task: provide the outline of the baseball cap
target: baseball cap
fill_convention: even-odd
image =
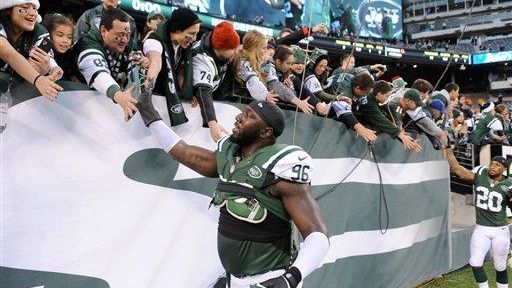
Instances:
[[[410,100],[414,102],[419,106],[421,107],[425,106],[421,98],[420,93],[418,90],[414,89],[409,89],[404,93],[403,98]]]

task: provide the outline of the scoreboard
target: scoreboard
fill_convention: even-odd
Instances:
[[[360,54],[373,55],[377,57],[382,57],[406,60],[423,63],[429,63],[438,64],[447,63],[451,60],[455,64],[471,64],[471,55],[463,53],[442,52],[434,51],[416,50],[418,49],[391,46],[390,44],[384,44],[367,43],[363,41],[353,41],[342,39],[335,39],[324,37],[314,36],[313,40],[310,44],[316,45],[323,48],[327,46],[327,47],[337,51],[342,51],[350,54],[353,48],[355,55]]]

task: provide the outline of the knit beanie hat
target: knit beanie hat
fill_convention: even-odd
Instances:
[[[282,133],[285,127],[285,119],[284,112],[275,104],[271,102],[259,100],[258,101],[254,101],[248,104],[249,108],[250,107],[258,114],[265,124],[272,128],[275,138],[278,138]]]
[[[168,19],[166,24],[168,32],[182,31],[193,25],[201,22],[197,15],[191,10],[187,8],[180,7],[172,12],[171,17]]]
[[[495,107],[495,106],[493,102],[488,102],[484,104],[481,109],[482,113],[489,112],[491,112]]]
[[[310,56],[309,57],[311,60],[311,64],[310,64],[313,70],[319,63],[320,63],[320,61],[325,59],[326,60],[329,62],[329,57],[327,53],[327,50],[316,48],[315,47],[312,51]]]
[[[445,106],[443,102],[441,100],[435,99],[430,103],[431,108],[437,110],[443,114],[444,114],[445,110]]]
[[[39,9],[40,5],[39,0],[4,0],[0,1],[0,10],[7,9],[5,8],[10,8],[17,5],[28,4],[32,4],[37,8],[35,9]]]
[[[215,26],[211,38],[212,48],[218,50],[229,50],[237,48],[240,44],[240,38],[238,34],[235,30],[233,25],[230,22],[224,21]]]

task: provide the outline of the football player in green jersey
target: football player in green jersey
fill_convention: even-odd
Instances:
[[[483,264],[487,252],[491,249],[493,258],[494,266],[496,270],[496,279],[498,288],[508,287],[507,262],[507,257],[509,250],[510,238],[509,229],[507,221],[506,208],[512,195],[512,179],[502,175],[507,169],[506,159],[500,156],[493,157],[489,167],[477,166],[471,171],[461,166],[450,151],[447,156],[451,171],[464,180],[473,182],[476,193],[476,226],[471,237],[470,250],[470,258],[469,263],[471,266],[477,283],[480,288],[489,286]]]
[[[280,136],[284,129],[284,113],[273,103],[261,100],[252,102],[238,115],[231,135],[223,137],[218,141],[216,152],[186,143],[165,124],[151,102],[151,90],[143,86],[143,92],[137,105],[144,122],[163,149],[173,158],[204,176],[220,178],[212,203],[220,209],[217,244],[219,257],[227,275],[227,284],[217,282],[215,287],[229,287],[234,288],[251,287],[294,288],[321,264],[329,246],[325,224],[311,191],[312,159],[301,147],[276,143],[276,138]],[[291,236],[292,220],[305,239],[297,253]]]

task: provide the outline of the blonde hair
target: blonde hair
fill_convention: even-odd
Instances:
[[[243,36],[242,47],[235,56],[233,62],[233,69],[235,73],[235,77],[240,83],[242,82],[240,79],[239,74],[242,62],[245,61],[249,62],[251,67],[257,74],[260,80],[264,82],[264,76],[261,72],[261,68],[262,60],[259,55],[260,48],[267,45],[268,41],[265,35],[260,32],[252,30],[248,32]]]

